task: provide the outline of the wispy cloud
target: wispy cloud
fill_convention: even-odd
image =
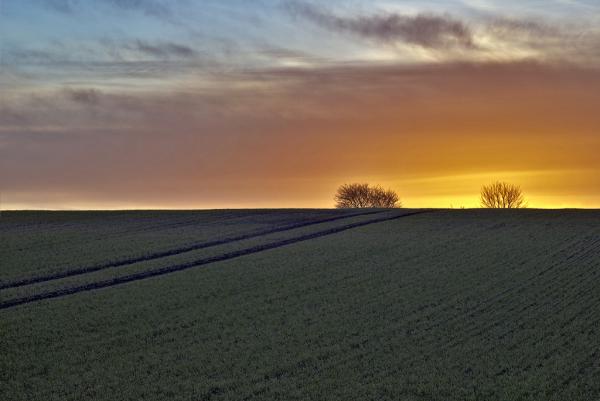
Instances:
[[[418,61],[499,61],[530,60],[587,64],[600,64],[600,53],[597,49],[600,44],[600,31],[588,20],[574,21],[555,19],[549,20],[531,15],[524,17],[506,17],[495,10],[458,17],[447,14],[418,13],[409,15],[390,11],[376,11],[366,14],[362,11],[346,12],[342,13],[316,4],[298,0],[284,3],[285,10],[293,16],[310,22],[322,28],[352,37],[364,39],[372,46],[381,45],[394,48],[405,56],[412,56]],[[412,51],[402,44],[419,47]]]
[[[487,53],[492,55],[496,52],[511,51],[525,53],[538,60],[543,61],[577,63],[589,66],[596,65],[600,62],[600,53],[598,49],[600,45],[600,30],[582,20],[577,24],[570,22],[549,21],[542,19],[510,18],[494,15],[483,18],[478,34],[478,39],[484,46]]]
[[[141,11],[147,15],[162,18],[169,18],[173,15],[171,9],[164,3],[157,0],[102,0],[114,6],[124,10],[133,11]]]
[[[167,2],[162,2],[158,0],[93,0],[98,3],[103,3],[124,11],[140,12],[146,15],[162,19],[171,19],[173,14],[172,10]],[[49,8],[58,12],[70,14],[75,12],[82,6],[82,0],[41,0],[42,3]]]
[[[472,30],[464,23],[447,15],[419,14],[412,16],[393,13],[355,16],[351,17],[341,17],[326,10],[308,3],[296,2],[289,2],[284,6],[292,15],[302,17],[326,29],[352,34],[367,39],[388,43],[403,42],[428,48],[444,48],[455,46],[470,48],[474,46]]]
[[[114,40],[107,38],[81,43],[55,40],[43,48],[5,46],[3,56],[5,63],[13,65],[26,64],[52,64],[63,63],[67,64],[80,63],[118,62],[135,61],[140,61],[140,57],[144,55],[144,60],[190,59],[199,55],[197,51],[188,45],[171,41],[155,41],[138,39],[128,40]]]
[[[190,58],[196,56],[196,51],[188,46],[171,42],[164,42],[152,43],[145,41],[137,40],[130,48],[145,54],[159,58],[168,58],[172,57],[185,58]]]
[[[101,94],[97,89],[70,89],[66,91],[66,93],[68,98],[73,101],[81,104],[94,106],[99,103]]]

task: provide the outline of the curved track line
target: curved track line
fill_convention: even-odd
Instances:
[[[143,256],[123,259],[111,262],[95,265],[83,267],[78,267],[62,272],[26,278],[0,284],[0,290],[22,287],[28,285],[41,283],[94,272],[111,268],[119,267],[141,262],[172,256],[192,251],[258,237],[270,234],[291,230],[308,226],[350,218],[380,213],[384,212],[384,210],[378,210],[334,217],[301,223],[294,224],[278,228],[261,231],[256,233],[239,235],[237,236],[206,242],[149,254]]]
[[[333,234],[359,227],[377,223],[395,220],[405,217],[432,212],[432,210],[422,210],[420,211],[349,224],[288,239],[251,247],[235,251],[212,257],[204,258],[186,263],[169,266],[154,270],[136,273],[101,281],[94,282],[79,286],[52,291],[45,292],[21,298],[11,299],[0,303],[0,309],[7,309],[21,305],[48,299],[57,298],[69,295],[113,286],[163,275],[217,262],[231,259],[268,250],[277,248],[296,243]]]

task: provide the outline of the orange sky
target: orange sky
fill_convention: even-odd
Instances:
[[[5,89],[0,106],[0,208],[5,209],[332,207],[334,190],[342,183],[367,182],[396,189],[405,207],[479,207],[479,187],[499,179],[522,186],[530,207],[553,208],[573,207],[600,208],[600,69],[594,59],[584,59],[585,47],[576,58],[560,59],[556,38],[527,52],[517,46],[531,45],[529,40],[513,39],[513,47],[482,47],[490,42],[491,28],[478,36],[472,27],[475,46],[459,31],[460,48],[432,48],[440,38],[410,39],[417,42],[409,48],[365,41],[364,56],[347,61],[319,59],[280,50],[268,54],[278,59],[265,66],[249,62],[211,69],[194,58],[192,66],[181,72],[182,61],[140,66],[139,61],[113,62],[110,69],[100,62],[74,72],[72,77],[57,76],[60,66],[45,65],[42,73],[21,62],[9,69],[11,81],[1,74]],[[347,30],[356,26],[320,18],[323,29]],[[375,51],[392,53],[392,59],[371,60]],[[162,42],[166,50],[185,56],[185,51]],[[145,46],[149,53],[159,54],[157,48]],[[311,19],[315,11],[300,10]],[[127,63],[127,71],[113,72]],[[408,51],[415,60],[404,61]],[[543,56],[530,57],[534,49]]]

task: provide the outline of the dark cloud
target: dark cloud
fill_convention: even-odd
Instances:
[[[61,83],[77,81],[79,85],[83,82],[93,86],[104,81],[121,78],[158,78],[168,76],[184,75],[201,69],[206,71],[219,68],[216,61],[204,52],[201,53],[186,45],[173,42],[158,42],[139,40],[117,41],[105,38],[85,45],[56,42],[43,49],[20,47],[7,47],[3,54],[5,68],[0,74],[7,76],[10,72],[10,79],[4,86],[16,87],[19,83],[33,82],[34,79],[42,79],[46,81]]]
[[[364,38],[387,43],[404,42],[428,48],[445,48],[449,46],[474,47],[472,34],[470,28],[464,23],[446,15],[420,14],[413,16],[397,14],[387,14],[351,17],[341,17],[310,4],[298,2],[290,2],[286,4],[286,9],[293,15],[305,18],[327,29],[356,35]]]
[[[101,94],[99,90],[93,89],[67,89],[67,97],[71,100],[77,103],[94,106],[98,104],[100,100],[100,96]]]
[[[485,19],[487,28],[489,31],[509,33],[516,34],[514,33],[519,33],[531,35],[541,35],[546,36],[551,35],[555,35],[559,33],[559,29],[551,25],[540,20],[519,19],[495,16],[492,16]]]
[[[280,47],[265,45],[260,49],[259,53],[277,59],[283,59],[287,58],[292,59],[300,59],[312,57],[307,54],[307,53],[295,50]]]
[[[271,60],[273,63],[295,63],[307,65],[321,65],[329,62],[329,60],[303,51],[265,44],[257,50],[257,54]]]
[[[188,58],[194,57],[196,54],[195,50],[190,47],[172,42],[168,42],[152,43],[140,40],[137,40],[133,46],[134,49],[142,53],[160,58],[167,58],[171,57]]]

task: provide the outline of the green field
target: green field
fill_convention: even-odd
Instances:
[[[0,400],[449,400],[600,400],[600,211],[566,210],[419,210],[398,209],[361,212],[337,210],[277,210],[154,212],[2,212],[0,220]]]

